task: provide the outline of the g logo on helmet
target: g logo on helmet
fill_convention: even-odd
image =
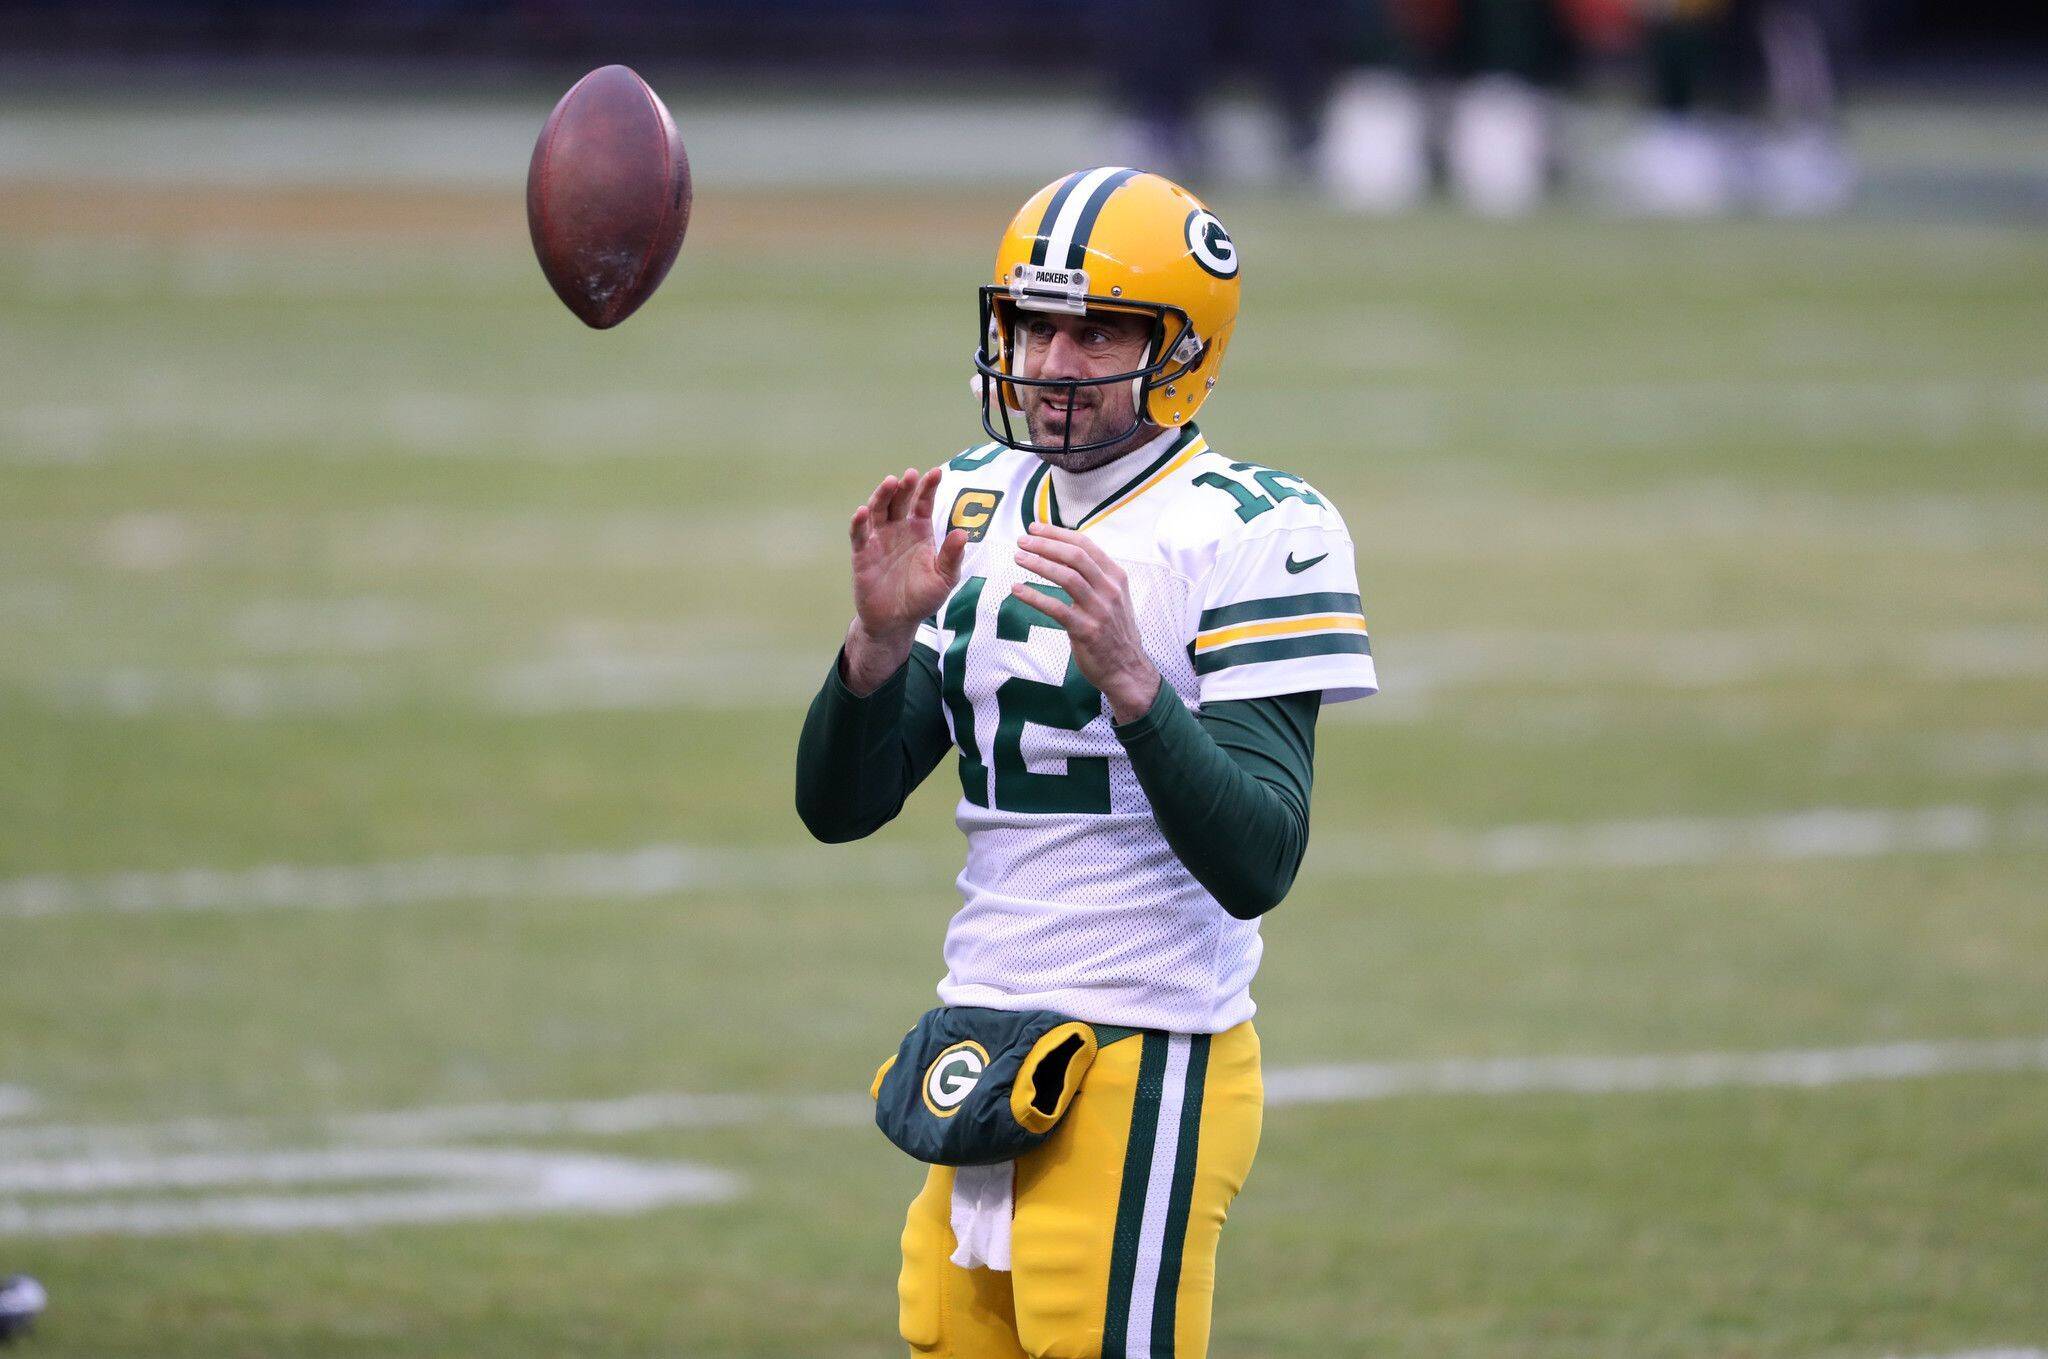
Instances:
[[[1185,223],[1185,236],[1193,259],[1205,271],[1219,278],[1232,278],[1239,272],[1239,261],[1236,247],[1218,218],[1206,209],[1197,209],[1189,213]]]
[[[989,1055],[978,1043],[968,1040],[949,1047],[938,1054],[927,1070],[923,1086],[924,1102],[931,1113],[940,1118],[950,1118],[976,1086],[987,1065]]]

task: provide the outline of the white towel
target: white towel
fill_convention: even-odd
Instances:
[[[1013,1212],[1013,1162],[1007,1161],[993,1165],[956,1167],[951,1200],[951,1223],[957,1245],[950,1262],[962,1268],[987,1268],[1004,1271],[1011,1270],[1011,1227]]]

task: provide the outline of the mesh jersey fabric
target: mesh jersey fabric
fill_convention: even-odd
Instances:
[[[956,524],[975,527],[954,591],[917,637],[936,659],[963,792],[955,814],[969,847],[957,884],[963,903],[948,925],[942,1003],[1056,1011],[1094,1022],[1195,1033],[1227,1030],[1255,1013],[1249,989],[1261,952],[1257,921],[1233,919],[1186,869],[1163,837],[1099,694],[1080,676],[1064,631],[1010,593],[1022,581],[1049,588],[1014,562],[1015,543],[1032,522],[1053,519],[1087,533],[1123,568],[1145,651],[1183,705],[1320,690],[1326,703],[1365,696],[1378,689],[1358,597],[1352,544],[1337,509],[1299,477],[1218,455],[1195,429],[1168,432],[1118,461],[1130,476],[1083,512],[1058,505],[1058,483],[1038,458],[992,443],[950,462],[939,490],[933,532],[940,538]]]

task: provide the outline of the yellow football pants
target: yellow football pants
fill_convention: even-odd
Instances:
[[[1015,1162],[1012,1272],[960,1269],[948,1259],[956,1246],[950,1216],[953,1169],[934,1165],[908,1214],[902,1241],[899,1326],[914,1356],[973,1359],[1202,1359],[1207,1350],[1218,1244],[1227,1209],[1246,1178],[1260,1138],[1263,1098],[1258,1037],[1249,1021],[1216,1036],[1140,1032],[1104,1045],[1064,1118],[1044,1142]]]

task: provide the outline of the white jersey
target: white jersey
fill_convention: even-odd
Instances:
[[[957,587],[917,639],[937,661],[963,789],[955,818],[968,839],[967,862],[957,881],[963,902],[946,935],[943,1004],[1056,1011],[1092,1022],[1185,1032],[1221,1032],[1253,1015],[1249,985],[1261,955],[1258,921],[1232,918],[1184,867],[1162,835],[1099,692],[1081,676],[1062,628],[1010,593],[1019,581],[1065,597],[1013,561],[1017,541],[1030,523],[1052,521],[1087,532],[1125,571],[1144,647],[1173,693],[1192,710],[1208,703],[1321,690],[1325,703],[1367,696],[1378,688],[1357,588],[1352,542],[1336,508],[1300,478],[1214,453],[1196,429],[1172,430],[1104,468],[1078,476],[1055,470],[1033,455],[992,443],[955,457],[944,474],[933,520],[937,538],[958,526],[971,533]]]

